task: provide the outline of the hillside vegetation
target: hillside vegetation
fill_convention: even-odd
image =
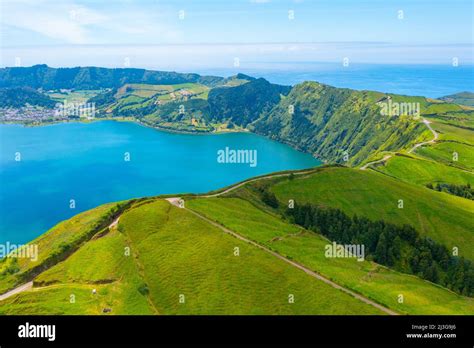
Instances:
[[[408,184],[382,174],[354,169],[336,168],[325,168],[312,175],[279,182],[269,188],[281,202],[287,202],[292,199],[300,204],[309,203],[325,207],[341,208],[346,214],[362,216],[375,220],[381,219],[385,221],[400,225],[407,224],[413,226],[421,235],[425,235],[451,249],[456,246],[459,250],[459,255],[474,261],[474,250],[468,246],[474,245],[474,223],[472,217],[474,210],[474,202],[444,193],[434,191],[427,188]]]
[[[418,314],[465,314],[474,313],[474,301],[468,297],[460,296],[448,290],[410,275],[394,271],[369,260],[361,262],[353,258],[325,258],[325,247],[331,242],[325,237],[284,221],[270,212],[259,209],[248,201],[240,198],[204,198],[191,200],[186,204],[190,208],[199,212],[229,228],[278,252],[309,267],[317,272],[378,302],[401,313]],[[401,293],[404,297],[404,302],[400,303],[397,298]]]
[[[23,107],[27,105],[44,107],[49,108],[53,108],[57,102],[45,95],[39,92],[34,89],[26,87],[13,87],[11,88],[0,88],[0,108],[4,108],[8,107],[13,108],[18,108]]]
[[[117,225],[91,239],[64,261],[59,262],[35,277],[33,290],[17,294],[0,303],[0,314],[98,314],[102,313],[119,314],[382,314],[379,310],[314,278],[258,248],[230,236],[186,210],[180,209],[163,200],[136,205],[122,215]],[[55,235],[56,239],[62,239],[61,235]]]
[[[462,105],[473,106],[474,108],[474,93],[465,91],[466,92],[462,92],[442,97],[442,98],[439,99],[452,103],[454,103]]]
[[[463,197],[468,197],[469,186],[474,183],[474,114],[472,110],[458,106],[459,110],[443,112],[437,109],[438,114],[425,115],[437,137],[432,136],[432,141],[428,142],[409,153],[402,151],[394,153],[387,160],[372,164],[370,168],[381,173],[408,182],[430,187],[447,188],[438,190]],[[446,108],[444,103],[432,104],[431,108]]]
[[[241,73],[227,78],[127,68],[123,69],[110,69],[94,67],[60,68],[51,68],[45,65],[37,65],[29,68],[0,68],[0,87],[27,87],[39,89],[59,98],[65,93],[72,98],[77,91],[91,90],[97,93],[87,101],[95,104],[95,118],[117,118],[135,121],[154,127],[168,130],[197,133],[231,131],[251,131],[288,144],[302,151],[310,153],[329,163],[341,163],[352,166],[360,165],[389,152],[408,151],[415,143],[431,139],[431,134],[419,117],[436,118],[441,124],[456,124],[461,127],[474,127],[474,108],[440,100],[331,87],[317,82],[304,82],[291,87],[271,83],[262,78],[254,78]],[[396,105],[398,112],[385,114],[383,110]]]
[[[0,313],[11,314],[320,314],[383,314],[380,310],[309,275],[268,252],[225,233],[220,225],[314,271],[344,287],[401,314],[473,314],[474,310],[472,297],[462,296],[470,293],[469,279],[474,279],[469,265],[472,261],[473,229],[471,215],[474,210],[474,201],[397,180],[381,173],[341,167],[323,167],[310,172],[257,179],[224,194],[224,198],[184,197],[186,209],[181,209],[160,198],[155,198],[105,205],[63,222],[36,240],[41,251],[38,263],[22,259],[9,258],[3,261],[0,285],[3,292],[33,279],[33,289],[16,294],[0,302]],[[354,215],[376,232],[379,246],[382,238],[377,229],[382,226],[386,235],[387,256],[398,253],[396,259],[381,259],[379,247],[372,249],[368,243],[364,260],[326,257],[325,250],[329,243],[354,241],[355,231],[349,227],[344,238],[340,239],[340,226]],[[295,200],[295,212],[307,204],[339,218],[320,225],[287,213],[288,200]],[[459,255],[451,258],[450,265],[465,265],[465,275],[456,270],[445,269],[437,254],[432,254],[433,261],[412,250],[420,246],[432,252],[449,253],[455,245],[459,250]],[[406,235],[416,236],[412,242],[404,237],[397,243],[390,236],[398,227]],[[219,225],[213,224],[188,210],[196,211]],[[417,269],[412,269],[414,255],[419,255]],[[434,282],[447,283],[453,291]],[[399,208],[399,199],[403,199],[403,208]],[[400,248],[395,252],[393,246],[398,243]],[[288,301],[291,294],[294,304]]]
[[[88,89],[117,88],[129,83],[164,84],[175,84],[191,82],[211,85],[219,83],[224,78],[211,76],[201,76],[197,74],[186,74],[173,72],[155,71],[132,68],[118,68],[114,69],[95,67],[53,68],[46,65],[36,65],[31,67],[8,67],[0,69],[0,87],[21,87],[42,88],[46,90],[65,89]]]

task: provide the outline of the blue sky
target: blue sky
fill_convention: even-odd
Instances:
[[[46,63],[55,66],[88,65],[119,66],[126,64],[151,68],[206,67],[224,67],[235,63],[237,57],[239,64],[298,61],[338,62],[347,57],[352,62],[382,63],[449,64],[455,56],[461,64],[473,64],[473,6],[471,0],[403,0],[226,0],[190,0],[174,1],[144,0],[140,1],[42,0],[2,0],[0,21],[2,54],[1,66],[15,65],[15,57],[23,65]]]

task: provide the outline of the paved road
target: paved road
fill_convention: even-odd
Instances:
[[[342,286],[319,274],[294,261],[291,260],[245,237],[211,220],[197,212],[186,208],[185,209],[201,219],[229,234],[238,239],[248,243],[270,254],[303,271],[307,274],[315,278],[324,282],[329,285],[350,295],[361,301],[362,301],[390,315],[397,315],[399,314],[369,299]],[[165,199],[175,206],[180,207],[179,202],[181,198],[179,197],[174,197]]]

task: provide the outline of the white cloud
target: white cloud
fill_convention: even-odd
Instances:
[[[151,39],[158,38],[165,41],[175,40],[180,37],[179,31],[175,30],[158,18],[159,13],[142,11],[139,9],[122,12],[112,6],[99,10],[71,1],[65,1],[61,2],[44,0],[20,0],[18,1],[5,1],[2,5],[1,25],[36,33],[57,43],[68,44],[92,44],[109,43],[115,40],[129,40],[133,42],[137,39],[146,37]],[[22,43],[28,45],[35,43],[25,35]]]

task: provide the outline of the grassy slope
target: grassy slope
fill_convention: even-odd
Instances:
[[[463,105],[472,106],[474,106],[474,93],[470,92],[462,92],[458,93],[442,97],[441,99],[446,101]]]
[[[332,163],[345,163],[344,157],[347,152],[349,165],[357,165],[362,163],[369,157],[384,151],[393,151],[410,148],[413,143],[421,141],[427,134],[425,126],[418,121],[406,116],[391,117],[387,116],[381,116],[381,109],[377,102],[385,94],[377,92],[352,90],[332,87],[314,82],[304,82],[293,87],[290,93],[267,115],[254,122],[253,126],[257,132],[286,143],[304,151],[309,152]],[[425,98],[400,96],[393,95],[393,99],[407,101],[412,100],[426,104]],[[294,114],[288,112],[290,106],[294,106]]]
[[[429,117],[433,127],[439,134],[439,140],[434,144],[417,149],[416,153],[424,157],[429,158],[438,162],[443,163],[473,171],[474,167],[474,111],[464,111],[460,113],[433,116]],[[453,161],[453,155],[456,151],[458,155],[458,161]]]
[[[118,231],[113,231],[101,238],[90,241],[70,257],[39,276],[35,281],[37,285],[48,285],[43,289],[39,288],[13,296],[0,304],[0,313],[15,314],[44,314],[49,313],[64,314],[98,314],[105,308],[112,308],[112,314],[145,314],[155,312],[163,314],[382,314],[378,310],[314,278],[259,249],[232,237],[187,211],[171,206],[168,202],[160,200],[155,202],[137,207],[123,214],[118,225]],[[124,256],[125,245],[131,246],[132,256]],[[288,294],[295,294],[295,304],[288,304]],[[76,294],[76,304],[69,303],[69,295]],[[240,256],[234,256],[234,247],[240,247]],[[184,304],[178,301],[180,294],[184,294],[186,299]],[[149,291],[143,295],[137,289],[146,287]],[[97,294],[92,294],[92,288],[97,288]]]
[[[385,165],[376,166],[376,170],[386,174],[414,184],[425,185],[429,183],[445,183],[462,184],[464,185],[468,183],[474,186],[474,173],[472,174],[451,166],[441,163],[416,157],[398,156],[394,156],[387,161]]]
[[[145,297],[139,293],[138,289],[142,282],[137,273],[137,268],[132,257],[124,255],[125,240],[121,234],[114,230],[105,236],[87,243],[65,261],[60,263],[38,276],[35,280],[35,286],[41,286],[32,292],[27,292],[7,299],[0,307],[0,313],[5,314],[100,314],[104,308],[111,308],[114,314],[149,314],[153,313]],[[70,295],[75,295],[75,303],[70,302]],[[98,294],[92,294],[92,289],[96,289]]]
[[[474,146],[469,145],[456,142],[441,142],[430,146],[424,147],[418,150],[417,149],[417,154],[427,157],[439,162],[461,167],[465,169],[472,170],[474,169]],[[453,161],[453,154],[458,153],[458,157],[457,161]]]
[[[293,199],[300,203],[310,202],[325,206],[338,207],[350,215],[356,214],[369,217],[374,220],[381,219],[397,224],[411,224],[422,234],[426,235],[450,248],[455,246],[459,248],[460,255],[474,260],[474,249],[467,247],[474,245],[474,223],[472,216],[474,209],[474,202],[465,199],[402,182],[379,173],[346,168],[326,168],[316,173],[303,178],[297,177],[293,180],[285,180],[278,183],[271,189],[282,202]],[[398,209],[398,202],[402,198],[404,202],[404,209]]]
[[[451,124],[446,124],[438,122],[433,122],[432,126],[436,131],[440,133],[439,139],[442,140],[448,141],[450,140],[471,145],[474,145],[474,131],[464,128],[457,127]]]
[[[84,236],[93,228],[98,219],[104,216],[114,208],[116,204],[106,204],[96,208],[79,214],[56,225],[46,233],[37,238],[28,244],[36,244],[38,247],[38,261],[33,261],[27,258],[9,259],[0,264],[0,271],[5,268],[12,267],[18,267],[18,272],[14,274],[8,274],[0,275],[0,293],[2,293],[18,284],[23,282],[22,276],[30,271],[34,268],[44,264],[52,254],[57,253],[65,246],[70,245]]]
[[[144,277],[150,291],[150,297],[160,313],[176,314],[278,314],[331,313],[335,314],[350,313],[377,313],[374,309],[313,278],[258,249],[229,236],[190,213],[170,205],[162,200],[152,204],[143,206],[124,215],[120,223],[125,233],[130,236],[132,247],[138,255],[143,268]],[[297,300],[293,304],[288,304],[288,296],[292,292]],[[179,294],[186,295],[186,303],[181,305],[178,301]],[[240,247],[240,256],[234,256],[234,247]]]
[[[459,185],[469,183],[474,184],[474,135],[474,131],[467,128],[474,119],[472,111],[464,110],[460,106],[456,106],[461,109],[455,112],[428,116],[433,127],[439,135],[436,143],[426,145],[417,149],[415,154],[400,156],[394,156],[382,165],[377,165],[374,169],[378,171],[407,182],[422,185],[429,183],[450,183]],[[453,107],[452,104],[431,104],[432,111],[441,112],[443,108]],[[458,159],[454,160],[453,156],[456,151]]]
[[[320,235],[306,231],[295,225],[289,224],[272,215],[257,208],[245,200],[234,198],[209,198],[205,199],[194,199],[187,202],[187,206],[197,211],[235,231],[307,266],[321,274],[401,313],[418,314],[474,314],[474,300],[466,297],[460,296],[448,290],[410,275],[399,273],[369,261],[359,262],[354,259],[334,258],[324,258],[324,248],[328,241]],[[403,294],[405,299],[403,304],[398,303],[398,294]]]

